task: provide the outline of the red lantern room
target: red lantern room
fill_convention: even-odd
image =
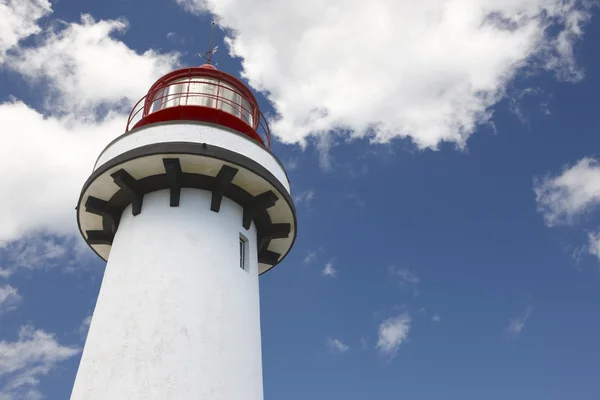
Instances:
[[[127,125],[126,132],[142,126],[155,123],[179,120],[201,121],[221,125],[242,133],[270,149],[270,134],[268,125],[258,106],[255,96],[240,80],[228,74],[218,70],[212,64],[206,64],[201,66],[176,70],[162,77],[154,83],[146,95],[135,105],[130,114]]]

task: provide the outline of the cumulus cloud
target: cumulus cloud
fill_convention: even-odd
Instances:
[[[113,138],[123,133],[129,109],[134,100],[141,98],[155,79],[176,67],[177,54],[161,54],[151,50],[138,54],[113,36],[127,29],[127,23],[122,20],[94,21],[90,15],[83,15],[81,22],[56,24],[45,30],[34,24],[42,13],[30,10],[49,10],[49,3],[39,0],[20,0],[4,3],[0,8],[0,16],[9,13],[18,20],[12,25],[31,27],[20,31],[21,39],[33,33],[40,33],[35,47],[14,47],[6,57],[4,67],[13,69],[38,88],[45,106],[41,112],[16,99],[0,104],[0,122],[6,134],[0,150],[0,205],[0,247],[32,233],[45,232],[68,234],[75,232],[75,206],[81,187],[89,175],[98,154]],[[0,43],[14,43],[3,21],[3,26],[0,30]]]
[[[299,166],[300,163],[298,158],[293,158],[291,157],[285,160],[282,160],[282,163],[288,172],[297,170]]]
[[[388,269],[389,274],[403,287],[409,287],[416,288],[420,281],[419,277],[414,274],[413,272],[406,268],[398,268],[391,265]]]
[[[325,276],[333,278],[337,277],[337,274],[338,272],[334,267],[333,261],[331,261],[327,263],[326,264],[321,272]]]
[[[572,223],[574,218],[600,205],[600,164],[596,159],[585,157],[572,166],[564,168],[559,175],[534,180],[534,189],[539,210],[543,215],[547,225],[551,226],[563,223]]]
[[[596,158],[584,157],[573,165],[566,165],[559,174],[534,179],[534,190],[539,212],[541,212],[547,225],[552,226],[563,224],[574,224],[578,218],[600,207],[600,163]],[[588,245],[577,246],[573,253],[574,258],[579,260],[582,254],[587,253],[600,259],[600,231],[588,233]]]
[[[0,244],[20,238],[29,233],[47,230],[55,233],[64,234],[75,232],[75,208],[81,187],[91,172],[97,156],[104,146],[113,138],[123,132],[123,115],[111,115],[99,123],[79,121],[71,117],[59,117],[45,116],[19,101],[0,104],[0,122],[5,130],[12,133],[3,137],[4,145],[0,147],[0,184],[3,189],[0,193]]]
[[[590,254],[598,258],[599,262],[600,260],[600,232],[597,232],[593,233],[589,233],[588,236],[588,245],[587,249]]]
[[[310,205],[314,199],[315,195],[315,191],[313,189],[309,189],[302,192],[292,197],[297,206],[298,205],[302,203],[306,204],[307,206],[311,206]]]
[[[0,286],[0,315],[5,311],[13,309],[16,305],[22,301],[22,296],[19,294],[17,289],[7,284]]]
[[[140,55],[120,41],[111,36],[116,33],[123,33],[128,27],[126,20],[112,20],[96,21],[89,15],[83,15],[80,23],[71,23],[66,26],[45,32],[44,41],[38,46],[20,50],[16,56],[9,60],[9,66],[31,80],[32,84],[48,83],[51,90],[55,95],[47,105],[54,111],[77,112],[88,111],[103,106],[114,107],[121,104],[128,108],[145,94],[153,80],[173,69],[177,59],[177,54],[159,54],[151,49]]]
[[[29,36],[40,32],[41,30],[37,23],[39,19],[51,13],[51,4],[46,0],[4,0],[0,2],[0,32],[0,64],[3,62],[8,51],[14,48],[23,39]]]
[[[431,321],[437,323],[441,321],[441,319],[440,315],[436,314],[432,316]]]
[[[327,133],[332,131],[354,138],[367,137],[376,142],[386,142],[391,139],[409,137],[421,148],[436,148],[443,140],[462,146],[477,127],[490,121],[493,106],[502,98],[509,83],[523,69],[553,71],[560,79],[577,80],[583,77],[573,58],[573,47],[583,34],[582,27],[591,15],[591,2],[576,0],[442,0],[412,1],[378,0],[367,2],[356,0],[307,1],[300,3],[271,0],[252,2],[241,0],[176,0],[187,10],[195,13],[210,12],[227,31],[230,54],[242,58],[243,74],[253,87],[264,92],[275,107],[279,117],[272,123],[273,130],[282,142],[305,144],[309,136],[317,136],[319,145],[328,147]],[[320,161],[325,168],[329,165],[328,158]]]
[[[0,255],[3,260],[9,264],[11,268],[39,269],[51,266],[55,263],[59,262],[68,252],[68,244],[60,241],[60,238],[40,235],[33,237],[29,237],[22,240],[12,242],[0,249]]]
[[[0,270],[0,278],[7,278],[19,271],[47,270],[58,267],[63,272],[72,272],[83,267],[88,268],[95,265],[88,262],[91,258],[97,259],[89,250],[85,242],[75,235],[58,235],[39,232],[35,234],[28,234],[16,240],[11,241],[0,247],[0,258],[6,267]],[[69,220],[65,222],[73,222]]]
[[[400,315],[386,319],[379,325],[378,338],[376,349],[382,354],[390,358],[394,358],[400,345],[407,340],[411,327],[411,316],[407,313],[402,313]]]
[[[529,87],[531,88],[526,88],[515,94],[509,95],[509,109],[519,120],[524,125],[530,126],[532,111],[539,115],[546,116],[551,114],[547,100],[540,97],[544,95],[542,88],[537,87]],[[537,104],[533,104],[531,103],[537,99]]]
[[[510,336],[515,337],[521,334],[526,324],[528,319],[533,311],[533,307],[528,306],[525,312],[510,320],[508,325],[506,329]]]
[[[329,349],[333,352],[344,353],[348,351],[349,350],[349,346],[341,341],[342,340],[333,338],[335,339],[328,338],[327,341],[327,345]]]
[[[40,377],[47,375],[57,364],[78,354],[80,350],[76,348],[62,345],[58,343],[54,335],[36,329],[30,326],[23,326],[20,331],[17,340],[13,342],[0,341],[0,376],[4,383],[0,390],[0,399],[7,400],[42,398],[41,394],[36,390]]]
[[[81,324],[79,328],[79,332],[84,341],[87,336],[92,319],[92,315],[85,317]]]
[[[310,264],[316,260],[318,254],[318,250],[311,250],[313,251],[309,251],[303,260],[303,263],[308,265],[309,264]]]

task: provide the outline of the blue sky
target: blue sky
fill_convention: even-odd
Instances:
[[[128,111],[155,79],[178,66],[200,64],[198,53],[206,50],[211,19],[220,21],[216,35],[219,69],[243,78],[253,87],[277,137],[272,149],[287,167],[298,212],[299,232],[295,247],[283,263],[260,279],[265,399],[556,400],[600,397],[600,320],[597,313],[600,302],[600,144],[597,94],[600,90],[599,15],[594,3],[545,0],[426,2],[422,5],[380,0],[367,7],[361,2],[307,2],[302,10],[283,2],[168,1],[157,4],[131,0],[116,2],[84,1],[0,0],[0,20],[8,21],[0,32],[0,127],[4,144],[0,150],[0,203],[0,399],[66,399],[70,395],[87,329],[103,274],[103,262],[87,250],[75,231],[74,207],[80,187],[105,144],[123,132]]]

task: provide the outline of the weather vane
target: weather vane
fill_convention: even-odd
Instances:
[[[212,58],[216,52],[218,48],[218,46],[216,46],[212,47],[212,44],[214,32],[215,23],[214,20],[211,24],[211,31],[209,43],[209,50],[204,53],[200,53],[199,55],[207,61],[207,64],[211,64],[212,60]],[[217,65],[216,61],[213,65]]]

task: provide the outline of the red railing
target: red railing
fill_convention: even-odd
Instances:
[[[269,127],[266,119],[255,102],[228,83],[196,76],[185,80],[180,80],[159,85],[137,102],[130,113],[126,128],[126,133],[136,127],[151,123],[148,117],[161,111],[175,109],[183,107],[197,108],[198,113],[186,113],[186,117],[181,119],[188,119],[207,120],[206,116],[211,114],[209,110],[225,113],[238,119],[244,123],[229,127],[236,128],[242,127],[243,132],[254,139],[260,139],[263,145],[270,149],[271,140]],[[189,91],[191,85],[201,85],[202,91]]]

